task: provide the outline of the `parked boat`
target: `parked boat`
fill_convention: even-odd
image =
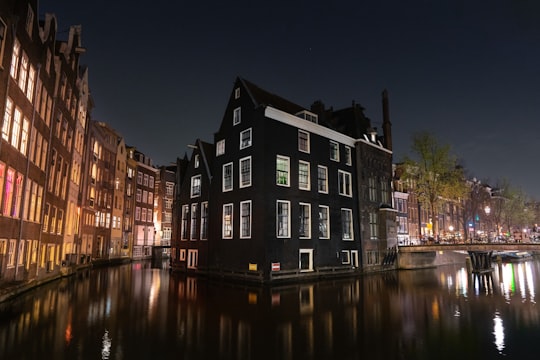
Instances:
[[[499,257],[500,257],[503,262],[522,261],[527,260],[532,258],[532,254],[528,252],[524,251],[501,251],[499,252],[494,252],[492,256],[495,259]]]

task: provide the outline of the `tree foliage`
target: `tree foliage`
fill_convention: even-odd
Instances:
[[[467,190],[464,179],[463,168],[458,165],[456,158],[451,154],[449,145],[439,143],[437,139],[431,134],[426,132],[421,132],[413,136],[411,148],[414,157],[406,157],[405,162],[407,170],[405,177],[414,180],[419,202],[428,208],[432,217],[433,227],[434,234],[438,234],[438,217],[433,215],[438,214],[443,201],[454,200],[458,201],[465,196]]]

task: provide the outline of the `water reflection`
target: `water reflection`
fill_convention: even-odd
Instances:
[[[170,356],[187,359],[350,359],[363,358],[386,359],[416,359],[437,356],[443,358],[511,358],[536,356],[540,348],[538,341],[531,341],[540,329],[540,312],[535,305],[535,288],[540,285],[539,262],[530,262],[498,265],[490,274],[469,275],[462,266],[369,275],[358,278],[269,287],[224,283],[172,274],[151,264],[141,262],[119,267],[95,269],[43,287],[0,307],[0,358],[4,359],[137,359]]]

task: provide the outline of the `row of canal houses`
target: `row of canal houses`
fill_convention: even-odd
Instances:
[[[308,109],[267,91],[240,77],[235,81],[219,128],[212,143],[197,140],[183,174],[177,196],[171,255],[171,268],[176,271],[265,282],[295,278],[317,277],[382,269],[390,249],[397,244],[395,213],[392,207],[392,141],[386,90],[382,95],[383,112],[382,135],[376,131],[358,103],[344,109],[334,110],[317,101]]]
[[[8,0],[0,2],[0,107],[2,135],[0,145],[0,283],[15,281],[40,281],[63,274],[68,269],[93,263],[150,258],[155,248],[171,246],[171,269],[177,271],[265,281],[377,270],[384,266],[388,250],[397,244],[395,213],[392,207],[392,141],[386,90],[382,95],[383,112],[382,129],[375,129],[359,104],[340,110],[328,108],[319,100],[308,109],[275,95],[242,78],[236,79],[220,126],[211,143],[200,140],[191,145],[193,153],[168,166],[155,167],[150,159],[134,147],[126,144],[122,136],[106,123],[91,118],[93,104],[86,67],[80,63],[86,48],[82,47],[81,26],[71,26],[64,39],[58,38],[58,23],[53,13],[38,17],[37,0]]]
[[[93,103],[89,88],[88,69],[80,63],[85,50],[81,40],[81,26],[71,26],[64,39],[58,38],[58,23],[54,14],[46,14],[39,20],[37,1],[5,0],[0,3],[0,123],[2,131],[0,145],[0,286],[6,282],[41,281],[65,274],[68,269],[93,263],[149,258],[155,245],[169,245],[172,232],[172,207],[176,172],[174,167],[154,167],[150,159],[134,147],[126,145],[124,139],[109,124],[91,119]]]

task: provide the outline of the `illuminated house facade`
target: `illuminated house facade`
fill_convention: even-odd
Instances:
[[[79,64],[79,59],[84,50],[81,46],[81,27],[71,26],[64,41],[57,40],[57,23],[54,15],[46,14],[42,22],[38,20],[37,1],[19,1],[7,0],[0,3],[0,105],[2,134],[0,144],[0,280],[7,281],[16,280],[21,281],[47,278],[59,274],[62,266],[79,260],[75,255],[79,249],[79,199],[80,173],[75,172],[81,167],[83,147],[78,143],[84,136],[88,106],[87,73]]]
[[[138,259],[151,258],[152,254],[152,248],[155,244],[155,238],[156,228],[154,222],[154,213],[155,209],[154,205],[155,183],[158,173],[158,169],[153,166],[150,158],[138,151],[134,151],[133,155],[136,162],[135,183],[134,195],[135,193],[134,208],[133,231],[133,242],[132,259]]]
[[[176,239],[173,243],[172,270],[197,272],[267,282],[281,279],[354,273],[369,269],[380,268],[387,247],[395,245],[395,214],[391,208],[391,193],[392,157],[389,119],[384,120],[383,128],[386,137],[378,137],[359,105],[338,111],[326,109],[320,101],[307,109],[266,91],[243,79],[237,78],[219,129],[215,134],[213,145],[197,141],[180,188]]]

